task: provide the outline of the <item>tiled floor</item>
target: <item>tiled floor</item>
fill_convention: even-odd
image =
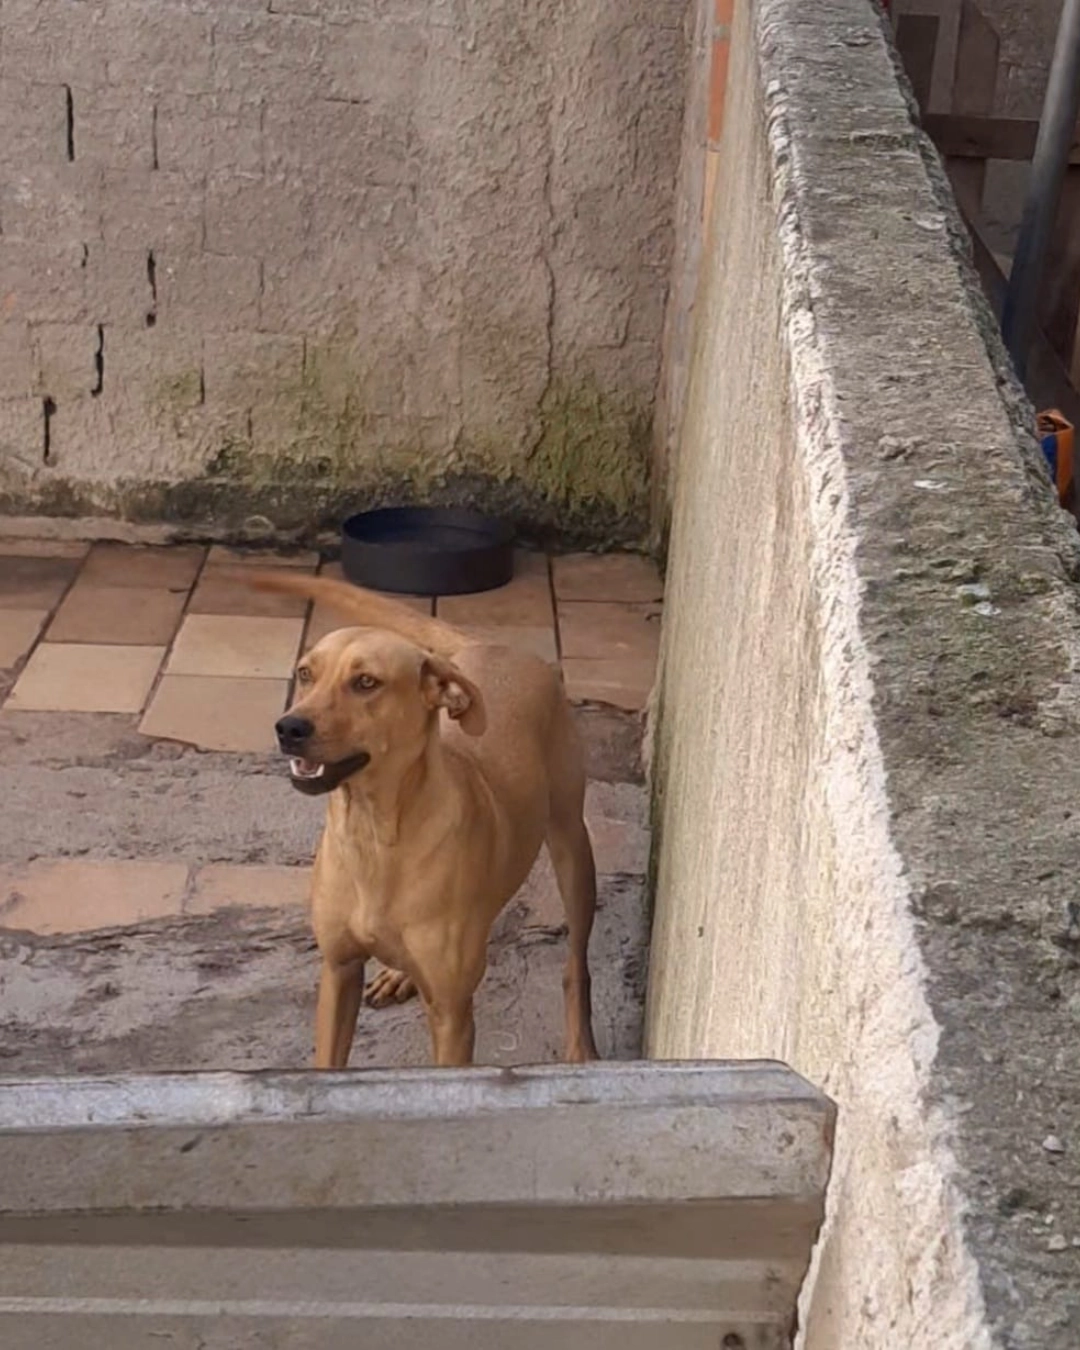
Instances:
[[[315,572],[318,556],[239,552],[218,546],[161,548],[0,540],[0,670],[22,669],[5,706],[21,710],[142,713],[144,732],[214,750],[259,751],[268,748],[266,719],[283,706],[297,652],[342,622],[337,615],[292,596],[266,595],[247,588],[235,576],[237,568],[285,565]],[[516,643],[555,663],[561,657],[570,697],[639,711],[651,685],[659,638],[662,586],[653,566],[630,555],[548,557],[523,551],[512,583],[493,592],[409,602],[481,637]],[[341,576],[339,564],[324,563],[323,574]]]
[[[0,697],[0,721],[29,715],[106,714],[129,719],[132,734],[216,752],[255,754],[273,751],[273,723],[287,704],[292,670],[299,651],[342,622],[339,616],[295,598],[259,594],[235,579],[236,569],[283,565],[340,577],[340,567],[307,553],[286,556],[190,546],[160,548],[0,539]],[[561,666],[571,699],[639,712],[654,680],[663,588],[654,566],[637,557],[520,553],[514,581],[499,590],[478,595],[406,601],[480,636],[518,644]],[[55,858],[0,873],[0,926],[59,933],[175,914],[201,914],[224,905],[293,903],[306,893],[308,869],[233,863],[191,868],[181,862]],[[621,838],[618,821],[608,821],[596,839],[600,868],[619,871],[618,857],[641,844]]]

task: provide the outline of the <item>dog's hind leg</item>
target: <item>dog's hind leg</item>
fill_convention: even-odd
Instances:
[[[568,958],[563,980],[564,990],[566,1037],[565,1057],[568,1062],[583,1062],[598,1058],[592,1027],[591,986],[587,952],[596,909],[596,873],[591,843],[584,820],[585,774],[581,749],[568,714],[559,741],[554,768],[551,813],[546,840],[568,922]]]
[[[565,909],[568,926],[568,957],[563,979],[566,1035],[565,1059],[569,1062],[584,1062],[598,1058],[592,1030],[591,981],[588,964],[588,945],[593,925],[596,902],[596,875],[590,840],[583,820],[580,816],[574,821],[553,821],[549,829],[547,843]]]

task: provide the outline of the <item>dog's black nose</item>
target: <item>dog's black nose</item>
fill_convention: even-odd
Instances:
[[[314,724],[308,719],[301,716],[287,714],[277,721],[275,728],[279,744],[283,750],[298,750],[310,739],[314,732]]]

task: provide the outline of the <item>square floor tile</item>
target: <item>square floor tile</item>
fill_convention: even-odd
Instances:
[[[80,561],[76,558],[67,558],[0,555],[0,609],[50,609],[58,602],[78,571]]]
[[[561,649],[564,657],[596,659],[633,658],[655,658],[659,645],[662,609],[658,604],[616,604],[604,602],[575,602],[559,601],[558,620]]]
[[[152,687],[165,653],[164,647],[42,643],[34,651],[6,703],[8,710],[133,713],[140,712]]]
[[[301,651],[307,651],[329,632],[357,625],[339,611],[324,605],[315,605],[307,624],[301,646]],[[410,607],[430,616],[431,610],[431,601],[416,597],[392,596],[393,599],[402,601]]]
[[[139,729],[145,736],[183,742],[205,750],[241,753],[265,753],[276,749],[274,725],[285,709],[289,687],[288,681],[262,678],[239,678],[167,674],[162,679]]]
[[[319,562],[319,553],[308,551],[280,553],[269,550],[255,550],[237,549],[222,545],[212,545],[207,560],[208,567],[243,565],[288,568],[299,568],[314,572]]]
[[[193,886],[184,907],[185,915],[211,914],[222,908],[241,907],[268,907],[283,908],[306,904],[309,897],[311,882],[311,867],[215,864],[201,867],[195,876]]]
[[[174,645],[168,668],[169,674],[287,679],[291,677],[304,625],[302,619],[209,615],[190,615],[185,618]]]
[[[588,601],[654,602],[663,598],[663,584],[656,566],[647,558],[631,554],[574,554],[553,558],[552,563],[554,590],[557,600]]]
[[[451,625],[542,627],[552,622],[553,609],[547,559],[545,555],[521,551],[515,557],[515,575],[507,585],[494,590],[468,595],[440,597],[436,605],[436,615]]]
[[[176,863],[79,859],[35,862],[0,876],[0,927],[48,934],[69,933],[134,924],[179,914],[187,883],[188,866]]]
[[[354,625],[354,621],[336,609],[323,604],[316,604],[313,608],[303,640],[303,650],[307,650],[329,632]],[[434,612],[434,598],[401,594],[395,594],[388,597],[416,611],[431,616]],[[340,561],[325,562],[320,569],[319,576],[342,581],[344,576]]]
[[[408,607],[429,615],[434,615],[435,602],[433,597],[414,595],[405,593],[374,592],[382,594]],[[319,576],[337,580],[346,580],[341,563],[337,561],[324,563],[319,572]]]
[[[554,665],[558,659],[554,628],[549,625],[533,627],[496,626],[490,627],[466,626],[463,631],[478,641],[504,645],[531,653]]]
[[[301,646],[301,650],[306,652],[328,633],[350,626],[349,620],[336,611],[324,606],[315,605],[307,624]]]
[[[204,559],[205,549],[195,546],[137,546],[109,543],[100,543],[93,546],[82,568],[80,580],[103,586],[188,590],[194,582]]]
[[[39,635],[47,616],[47,610],[21,610],[0,610],[0,669],[10,669],[20,662],[28,653]]]
[[[651,660],[631,660],[576,659],[564,657],[562,663],[563,675],[568,695],[573,702],[592,702],[605,704],[628,711],[640,711],[645,707],[655,679],[655,662]]]
[[[48,629],[48,641],[56,642],[168,646],[179,625],[186,597],[184,591],[153,588],[102,586],[79,579],[65,598]]]
[[[84,558],[90,547],[89,542],[76,540],[63,540],[8,538],[0,537],[0,555],[18,557],[80,559]]]
[[[188,611],[193,614],[244,615],[255,617],[305,617],[309,603],[306,598],[292,595],[259,592],[246,585],[236,574],[237,568],[230,574],[227,570],[208,566],[204,570],[190,600]]]

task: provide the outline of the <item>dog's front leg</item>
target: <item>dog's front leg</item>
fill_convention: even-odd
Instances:
[[[471,995],[464,999],[440,1000],[428,1004],[426,1009],[432,1041],[433,1059],[436,1066],[445,1067],[470,1066],[473,1061],[475,1041],[475,1025]]]
[[[322,1069],[343,1068],[347,1065],[363,994],[364,958],[345,961],[333,961],[324,957],[319,984],[316,1014],[315,1067]]]

